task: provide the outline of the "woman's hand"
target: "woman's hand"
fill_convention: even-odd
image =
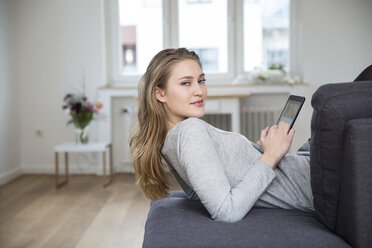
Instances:
[[[261,139],[262,139],[267,136],[267,133],[269,129],[269,127],[264,128],[266,129],[261,130],[260,140],[256,141],[257,142],[255,143],[261,147],[263,147],[262,142],[261,144]]]
[[[293,139],[294,133],[295,133],[294,129],[289,130],[290,126],[287,122],[282,122],[278,125],[273,125],[270,129],[268,127],[261,131],[261,135],[260,140],[256,143],[263,147],[264,153],[260,159],[258,159],[268,164],[273,170],[282,158],[288,151]]]

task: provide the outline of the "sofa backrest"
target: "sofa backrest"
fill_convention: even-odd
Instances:
[[[349,142],[350,134],[347,135],[349,123],[353,120],[372,118],[372,81],[365,81],[359,82],[328,84],[322,86],[314,93],[312,98],[313,114],[311,124],[311,184],[314,198],[313,198],[315,210],[318,219],[333,231],[337,233],[336,226],[340,214],[339,213],[342,178],[343,167],[352,166],[349,164],[345,164],[344,161],[348,156],[349,150],[344,147]],[[368,166],[367,170],[372,170],[372,160]],[[372,146],[365,148],[372,154]],[[363,192],[356,192],[362,195]]]

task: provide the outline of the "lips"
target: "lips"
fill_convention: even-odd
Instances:
[[[197,101],[196,101],[192,103],[190,104],[192,104],[199,107],[202,106],[203,106],[203,100],[199,100]]]

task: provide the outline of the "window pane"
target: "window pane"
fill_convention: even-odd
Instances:
[[[179,0],[179,47],[186,47],[195,51],[200,57],[205,72],[226,73],[228,60],[227,53],[227,0]]]
[[[138,1],[128,0],[119,0],[120,14],[121,37],[122,53],[122,64],[121,66],[123,75],[136,75],[144,73],[148,64],[153,56],[163,48],[162,8],[162,0],[142,0]]]
[[[281,65],[288,69],[289,63],[289,0],[244,0],[244,69],[247,71],[251,70],[255,67],[261,67],[266,68],[273,65],[277,67]]]

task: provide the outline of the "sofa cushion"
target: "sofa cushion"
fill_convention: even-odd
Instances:
[[[328,230],[325,226],[315,219],[314,213],[304,212],[297,210],[271,209],[263,208],[253,208],[244,219],[235,223],[225,223],[212,220],[200,201],[186,199],[184,193],[178,193],[176,197],[153,202],[150,209],[146,224],[143,248],[186,247],[227,247],[231,248],[240,247],[312,247],[351,247],[339,237]]]
[[[314,93],[312,98],[313,114],[311,124],[311,150],[310,154],[311,158],[311,184],[314,198],[313,198],[315,210],[317,218],[334,232],[338,214],[340,190],[340,182],[342,170],[342,160],[344,156],[345,131],[347,123],[352,119],[372,118],[372,81],[361,82],[328,84],[322,86]]]

